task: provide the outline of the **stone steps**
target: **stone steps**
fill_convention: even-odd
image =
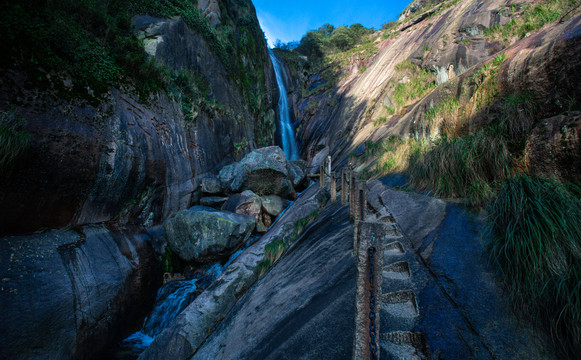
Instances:
[[[362,334],[355,337],[353,359],[369,358],[370,328],[370,320],[372,316],[369,309],[369,278],[375,278],[375,321],[380,330],[376,336],[380,359],[427,359],[427,348],[423,334],[414,332],[419,321],[420,309],[415,292],[420,290],[419,286],[424,276],[406,237],[402,233],[392,214],[379,200],[372,197],[367,203],[364,196],[360,206],[364,206],[366,211],[361,217],[364,221],[359,221],[355,217],[356,225],[354,241],[354,253],[357,257],[358,271],[358,282],[356,308],[357,313],[356,324],[357,334]],[[373,259],[376,277],[370,277],[369,259]],[[377,257],[373,257],[368,253],[374,247],[378,252]]]
[[[380,356],[381,360],[402,359],[408,360],[417,359],[425,359],[427,351],[424,336],[420,333],[413,332],[418,317],[420,313],[413,287],[413,274],[409,261],[413,261],[413,252],[408,250],[406,240],[399,230],[392,215],[386,212],[376,215],[373,221],[380,222],[388,225],[389,232],[384,245],[384,254],[382,274],[382,287],[380,319],[380,332],[379,339]]]

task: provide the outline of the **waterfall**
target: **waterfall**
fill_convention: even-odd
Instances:
[[[280,125],[283,150],[289,160],[299,160],[298,148],[293,127],[290,121],[290,114],[288,105],[287,94],[280,66],[273,52],[269,48],[269,54],[272,61],[279,90],[280,95],[278,104],[280,116]]]

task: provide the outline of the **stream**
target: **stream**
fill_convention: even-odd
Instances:
[[[114,359],[121,360],[126,360],[137,359],[140,354],[149,346],[156,336],[160,334],[188,305],[192,303],[203,290],[210,286],[220,275],[241,253],[259,238],[256,236],[251,236],[244,244],[243,246],[231,255],[227,262],[223,264],[218,262],[204,266],[196,272],[197,276],[193,279],[178,281],[171,281],[165,284],[158,290],[154,307],[148,317],[144,320],[142,328],[122,341],[118,348],[114,350]]]

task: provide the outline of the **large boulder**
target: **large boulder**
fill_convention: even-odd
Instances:
[[[289,203],[276,195],[270,195],[262,197],[262,208],[265,213],[274,217],[278,216],[284,209]]]
[[[224,187],[225,191],[232,192],[238,192],[241,190],[245,180],[246,180],[246,173],[240,163],[235,163],[223,167],[220,171],[218,177]]]
[[[217,255],[233,249],[248,239],[255,226],[255,220],[252,216],[236,214],[232,212],[222,211],[202,206],[196,206],[179,212],[176,216],[166,221],[163,226],[167,234],[168,245],[180,258],[186,261],[200,261],[211,255]]]
[[[294,198],[296,194],[289,172],[289,164],[284,153],[280,147],[272,146],[254,150],[248,154],[238,163],[229,165],[225,167],[220,171],[219,178],[226,189],[232,192],[239,192],[244,189],[249,189],[259,195],[264,195],[275,194],[285,198]]]
[[[307,162],[303,160],[294,160],[287,163],[288,164],[289,177],[295,189],[303,188],[307,186],[307,180],[308,180],[306,176]]]
[[[235,194],[226,201],[222,207],[222,210],[233,212],[238,214],[251,215],[256,221],[257,226],[256,229],[259,232],[264,232],[266,228],[263,221],[262,206],[262,201],[260,197],[250,190],[246,190],[239,194]]]
[[[225,202],[229,199],[228,197],[216,196],[209,196],[207,197],[202,197],[199,202],[203,206],[211,207],[216,209],[220,209]]]
[[[222,186],[221,182],[216,176],[212,175],[208,175],[204,177],[203,177],[200,182],[202,192],[205,194],[218,194],[222,193]]]

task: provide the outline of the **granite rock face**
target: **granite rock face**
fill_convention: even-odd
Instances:
[[[0,359],[101,359],[110,348],[110,342],[118,340],[122,330],[143,314],[145,308],[153,303],[153,294],[158,284],[155,274],[160,272],[155,262],[151,238],[144,229],[111,230],[101,226],[90,226],[74,231],[57,230],[34,235],[5,237],[0,239],[0,271],[3,289],[0,293],[3,324],[0,328],[0,334],[3,344],[0,348]]]
[[[168,240],[168,244],[175,253],[182,259],[186,261],[203,261],[207,256],[220,254],[233,249],[248,239],[255,227],[255,220],[252,216],[236,214],[228,211],[221,211],[208,207],[196,206],[177,213],[175,217],[167,220],[163,225]]]
[[[533,174],[545,176],[556,176],[578,184],[581,180],[581,112],[570,112],[551,118],[542,120],[533,131],[529,146],[528,157],[529,168]]]
[[[197,3],[211,22],[220,18],[223,11],[228,11],[230,21],[236,22],[239,18],[247,19],[247,40],[255,51],[250,55],[247,46],[232,55],[232,59],[245,58],[238,65],[237,72],[252,79],[262,73],[265,86],[260,86],[260,111],[249,109],[247,96],[233,80],[228,66],[203,35],[188,26],[181,17],[167,19],[138,15],[132,19],[136,35],[143,40],[146,52],[171,71],[192,70],[204,79],[212,104],[195,104],[195,121],[185,119],[182,102],[162,91],[140,98],[133,90],[112,88],[101,97],[88,101],[66,97],[60,98],[52,92],[22,86],[28,75],[19,70],[2,69],[5,75],[0,82],[0,111],[15,111],[23,120],[31,140],[28,148],[0,178],[0,234],[20,234],[44,228],[57,228],[69,225],[82,225],[109,221],[148,226],[156,225],[196,202],[199,184],[193,179],[218,169],[233,160],[236,150],[235,144],[245,141],[248,145],[241,154],[257,146],[255,128],[276,105],[277,87],[266,44],[258,25],[254,8],[250,1],[223,1],[210,0]],[[260,134],[260,143],[273,143],[273,133]],[[62,81],[56,75],[52,81]],[[74,82],[78,79],[63,79]]]

